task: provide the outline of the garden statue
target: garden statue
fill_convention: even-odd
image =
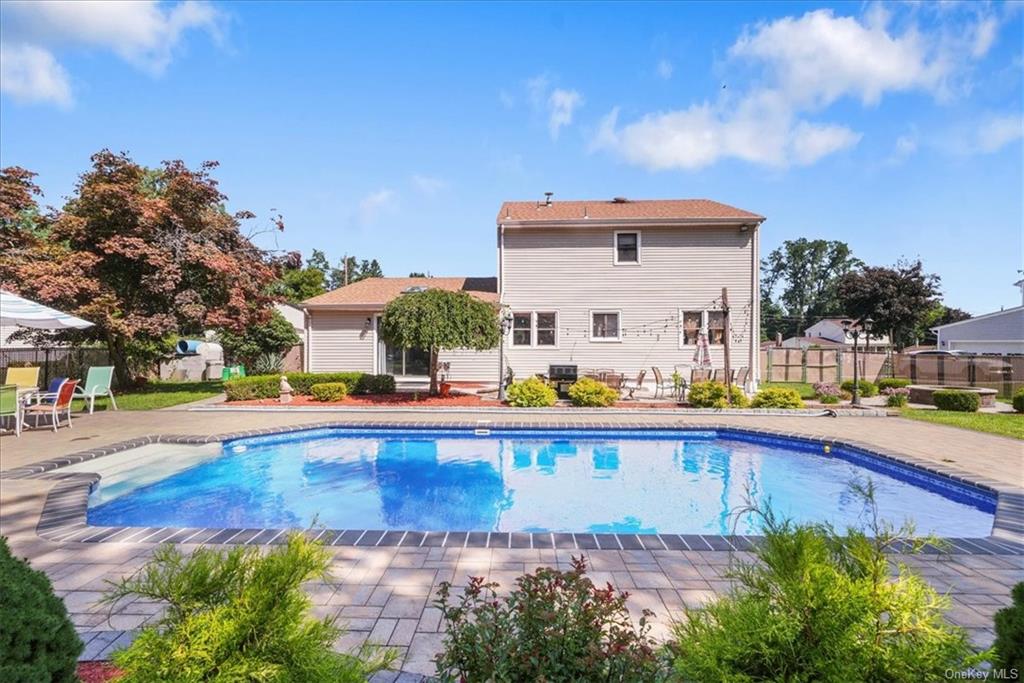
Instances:
[[[291,402],[293,390],[288,381],[286,376],[282,375],[280,379],[279,396],[279,402],[283,404]]]

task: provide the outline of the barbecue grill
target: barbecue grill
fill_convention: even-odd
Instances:
[[[549,371],[548,375],[551,382],[554,383],[558,395],[562,398],[568,398],[568,389],[578,380],[578,369],[577,365],[560,364],[557,365],[553,364],[549,366]]]

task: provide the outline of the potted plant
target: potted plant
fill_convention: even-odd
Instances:
[[[452,385],[447,380],[447,375],[450,368],[450,363],[448,362],[438,363],[439,373],[439,397],[446,398],[450,396]]]

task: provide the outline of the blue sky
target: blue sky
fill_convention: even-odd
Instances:
[[[0,10],[0,163],[37,171],[47,204],[60,205],[95,150],[125,150],[143,164],[179,157],[191,165],[212,158],[232,209],[249,208],[261,217],[252,227],[268,226],[271,208],[285,216],[286,232],[258,238],[265,247],[379,258],[388,276],[423,270],[438,275],[489,275],[495,271],[494,221],[502,200],[540,198],[545,190],[560,198],[712,198],[764,214],[763,254],[787,238],[845,239],[859,257],[873,265],[920,257],[928,269],[941,275],[947,303],[978,313],[1018,304],[1024,218],[1022,127],[1024,7],[1018,3],[867,4],[743,3],[723,4],[497,4],[47,3],[5,2]]]

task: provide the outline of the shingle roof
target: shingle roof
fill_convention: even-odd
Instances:
[[[382,277],[365,279],[304,301],[301,305],[310,307],[331,306],[360,307],[367,308],[384,306],[410,287],[422,287],[452,291],[465,291],[479,299],[490,302],[498,302],[496,277]]]
[[[526,222],[569,221],[590,219],[597,220],[681,220],[691,221],[703,219],[716,220],[740,220],[763,221],[764,217],[754,213],[707,199],[684,199],[680,200],[590,200],[552,201],[550,205],[535,201],[504,202],[497,217],[497,223]]]

